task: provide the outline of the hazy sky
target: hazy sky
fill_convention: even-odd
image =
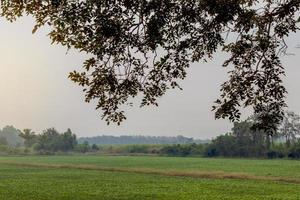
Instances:
[[[226,120],[215,120],[211,107],[219,94],[219,86],[226,78],[226,70],[221,67],[224,56],[218,54],[212,62],[205,64],[201,63],[192,65],[187,78],[183,83],[184,91],[172,90],[159,101],[159,107],[150,107],[140,109],[137,105],[127,111],[128,120],[120,126],[112,125],[108,126],[101,119],[99,111],[94,111],[94,105],[85,103],[82,89],[67,78],[69,71],[80,68],[84,59],[83,55],[73,52],[66,53],[66,49],[57,45],[50,45],[50,41],[46,35],[47,31],[40,31],[34,35],[30,34],[34,23],[28,18],[23,18],[12,24],[0,19],[0,127],[7,125],[13,125],[20,129],[31,128],[38,132],[50,127],[56,127],[60,132],[70,127],[78,136],[91,136],[103,134],[119,135],[123,134],[130,135],[183,135],[198,138],[210,138],[230,130],[231,124]],[[283,58],[287,71],[286,85],[289,92],[288,99],[289,109],[300,114],[300,94],[299,83],[300,67],[298,66],[300,61],[300,49],[294,48],[299,41],[300,37],[298,33],[289,39],[290,49],[296,55]]]

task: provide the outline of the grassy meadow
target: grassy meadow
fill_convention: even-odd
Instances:
[[[79,156],[21,156],[0,157],[0,199],[15,200],[82,200],[123,200],[127,199],[138,200],[167,200],[171,199],[186,200],[203,199],[207,200],[214,199],[273,199],[300,199],[300,161],[286,160],[262,160],[240,159],[182,158],[171,157],[105,156]]]

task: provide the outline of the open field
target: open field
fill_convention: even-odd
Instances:
[[[184,200],[191,199],[271,199],[300,199],[300,161],[284,160],[262,160],[228,159],[186,158],[152,157],[98,156],[28,156],[24,157],[0,157],[0,199],[17,200],[48,200],[52,199],[63,200],[83,199],[88,200],[132,199],[136,200],[151,199],[180,199]]]

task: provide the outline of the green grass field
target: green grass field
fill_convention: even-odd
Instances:
[[[0,157],[0,199],[7,200],[115,200],[132,200],[142,200],[146,199],[153,200],[185,200],[242,199],[264,199],[274,200],[281,199],[300,199],[300,161],[284,160],[262,160],[228,159],[188,158],[152,157],[114,156],[27,156],[23,157]]]

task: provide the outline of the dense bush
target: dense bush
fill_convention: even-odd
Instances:
[[[103,145],[99,147],[99,152],[105,154],[160,154],[161,150],[164,145]]]
[[[278,158],[282,158],[285,157],[285,154],[279,151],[271,150],[267,152],[267,157],[270,159]]]
[[[160,154],[174,156],[202,156],[204,152],[205,147],[205,144],[188,144],[182,145],[178,144],[176,145],[172,145],[164,146],[161,150]]]
[[[300,139],[298,139],[298,141],[290,145],[290,147],[288,151],[288,157],[294,159],[299,159],[300,157]]]
[[[32,151],[30,149],[22,147],[14,147],[6,145],[0,145],[0,154],[3,155],[22,155],[32,153]]]
[[[216,139],[212,141],[212,143],[207,146],[205,152],[205,156],[213,157],[216,156],[235,156],[237,150],[236,139],[232,136],[227,134],[217,137]]]
[[[90,152],[92,148],[90,146],[88,142],[84,142],[83,144],[77,144],[74,149],[75,152],[84,153]]]

